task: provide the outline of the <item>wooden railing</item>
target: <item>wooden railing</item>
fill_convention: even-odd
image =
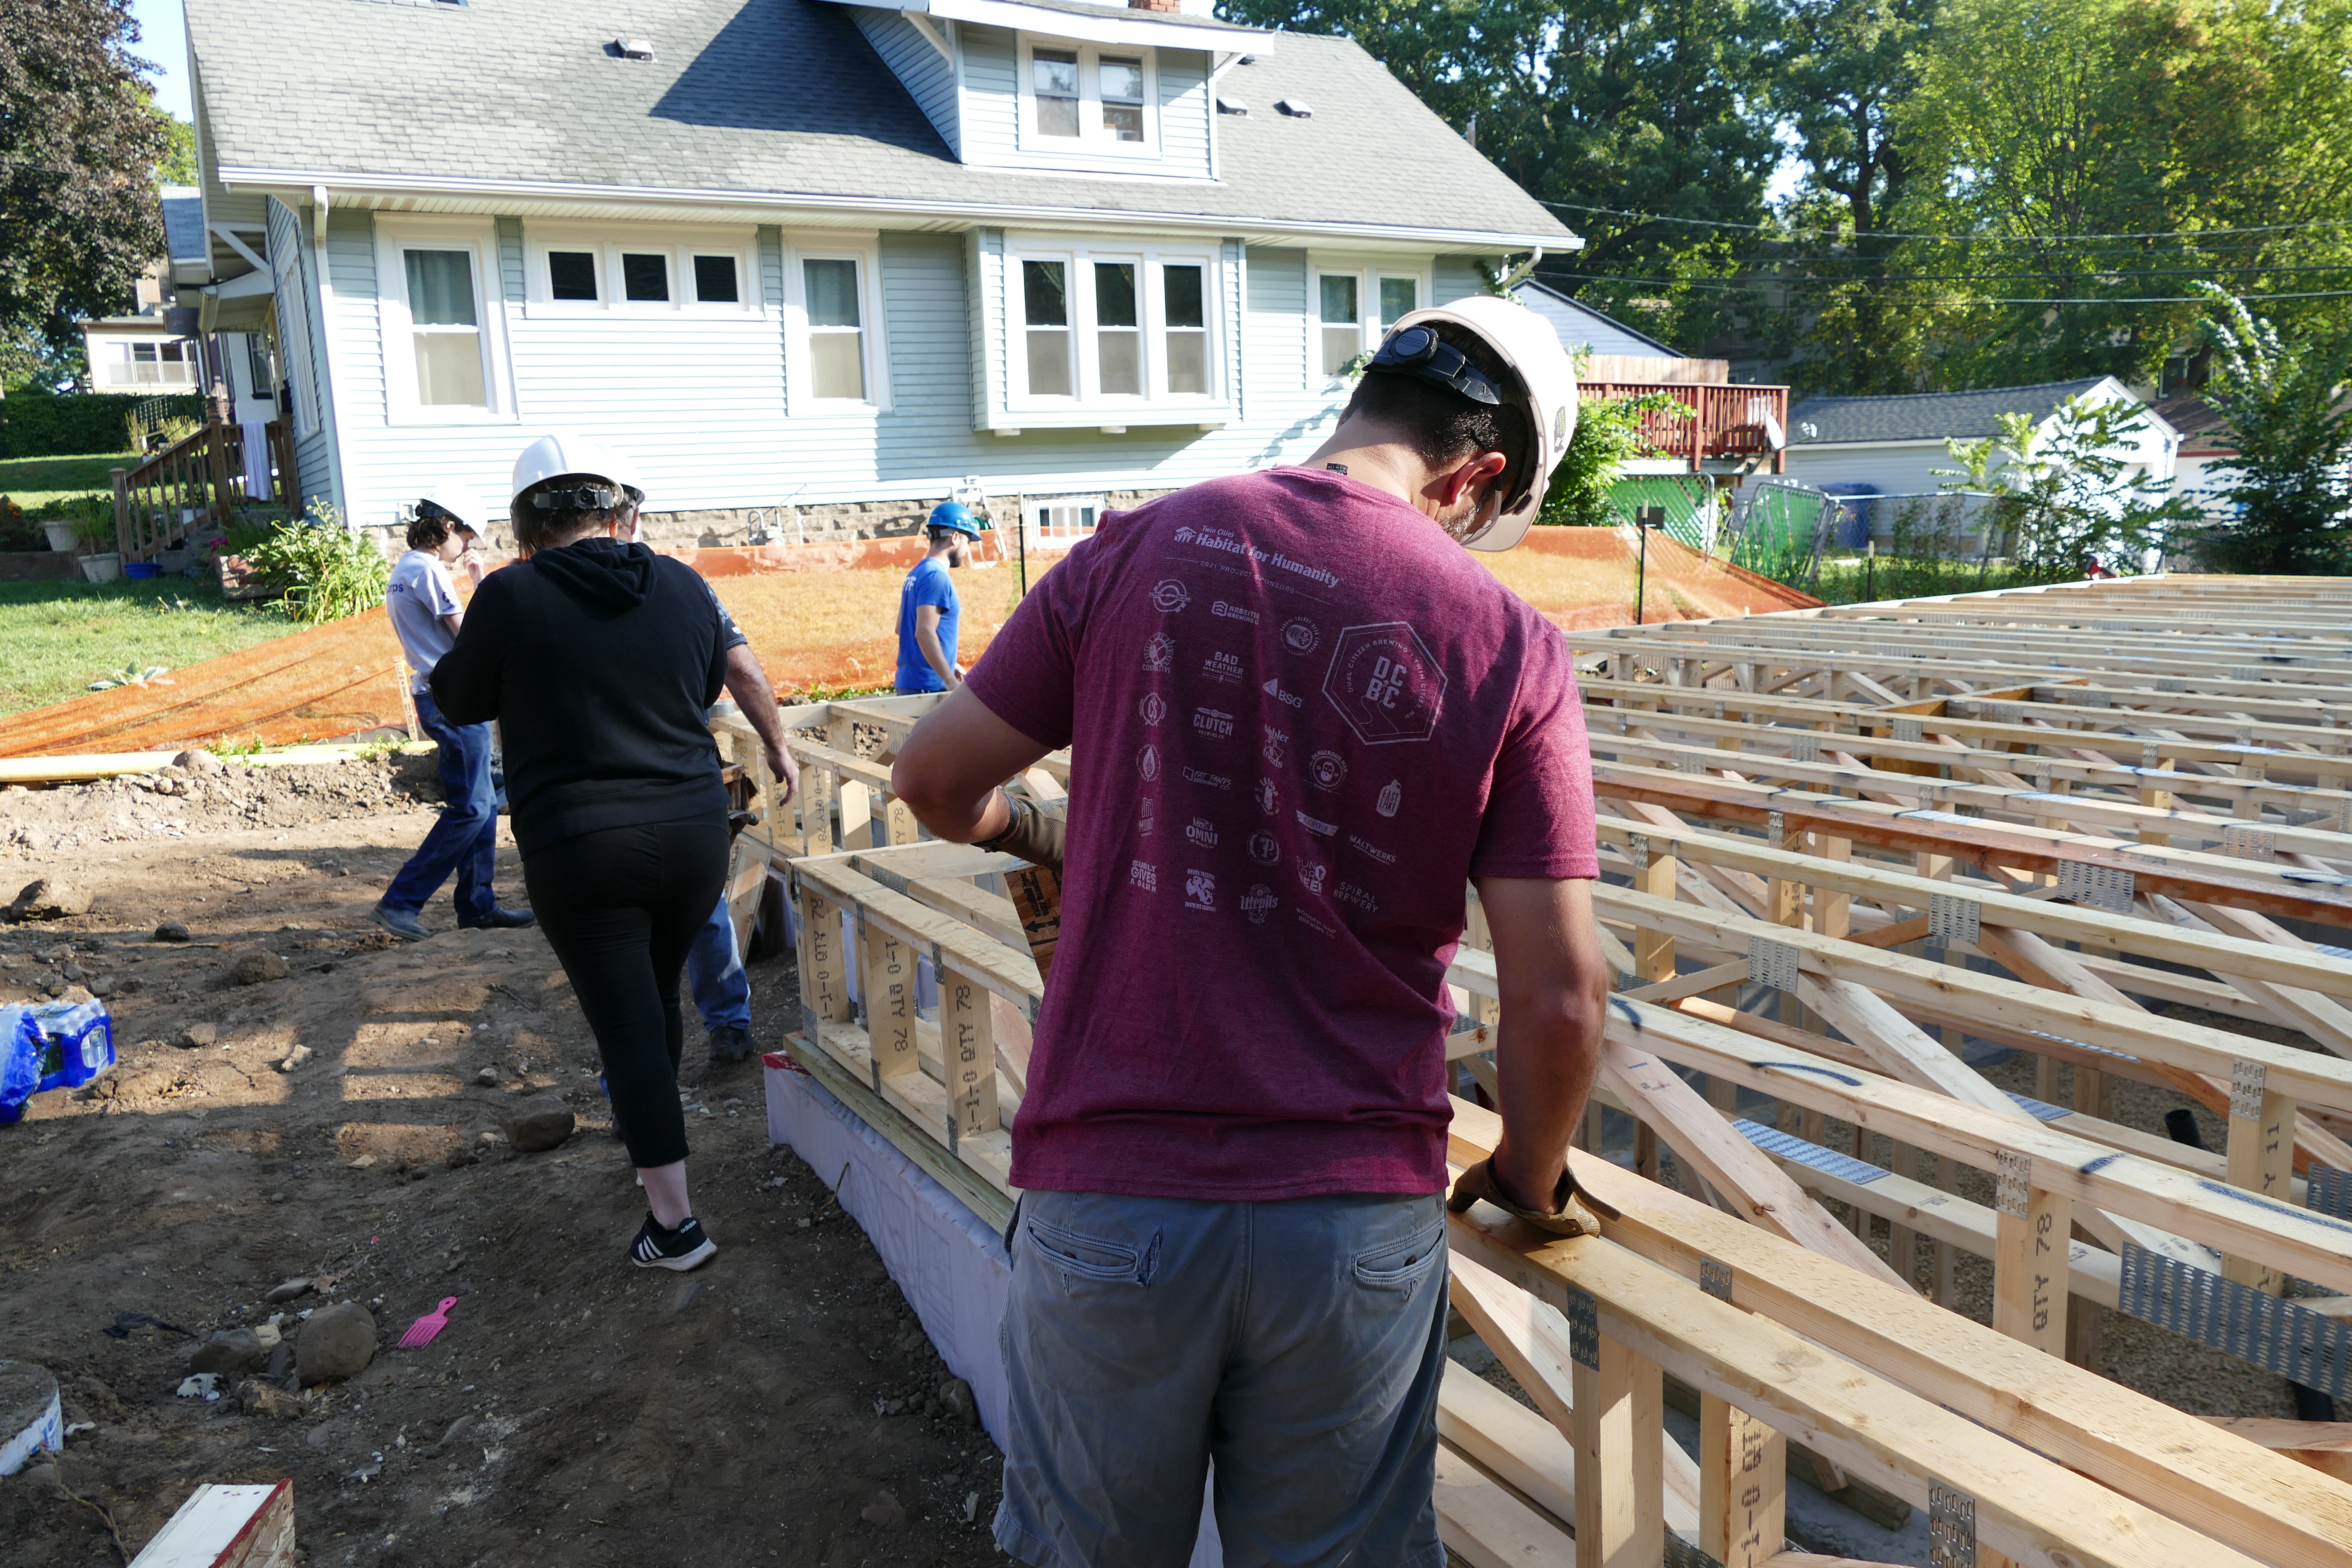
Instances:
[[[1772,427],[1786,433],[1789,389],[1785,386],[1601,382],[1582,382],[1579,390],[1585,399],[1622,399],[1663,393],[1689,411],[1687,416],[1659,409],[1643,416],[1639,431],[1646,442],[1664,455],[1682,459],[1696,472],[1706,459],[1740,459],[1769,456],[1774,474],[1785,471],[1785,451],[1773,441]]]
[[[162,552],[184,544],[199,521],[225,528],[239,505],[291,505],[296,485],[290,436],[282,419],[266,426],[271,481],[268,494],[248,494],[244,432],[239,426],[214,420],[131,468],[112,470],[118,545],[125,563],[149,561]]]

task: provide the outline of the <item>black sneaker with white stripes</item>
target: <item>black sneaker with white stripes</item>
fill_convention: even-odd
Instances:
[[[685,1271],[694,1268],[714,1255],[717,1249],[695,1217],[689,1216],[674,1229],[665,1227],[649,1213],[629,1253],[635,1267]]]

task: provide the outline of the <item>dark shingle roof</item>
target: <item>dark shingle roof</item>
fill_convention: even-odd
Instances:
[[[160,202],[167,239],[167,254],[170,258],[202,258],[207,254],[202,197],[193,187],[185,187],[185,195],[164,195]],[[184,187],[170,187],[176,192]]]
[[[1565,243],[1570,232],[1483,158],[1350,40],[1285,33],[1257,63],[1228,71],[1219,87],[1267,110],[1219,118],[1220,183],[1074,177],[961,166],[840,5],[816,0],[672,0],[656,8],[623,0],[475,0],[465,5],[382,5],[352,0],[187,0],[188,28],[213,148],[222,168],[445,180],[615,186],[929,203],[1391,226]],[[626,62],[604,52],[613,38],[646,36],[658,58]],[[1313,103],[1311,120],[1270,112],[1282,97]],[[1065,2],[1059,8],[1096,15],[1145,15]]]
[[[1953,393],[1875,396],[1818,396],[1806,398],[1789,412],[1790,447],[1819,444],[1870,442],[1918,442],[1989,437],[1998,434],[2000,415],[2025,414],[2039,419],[2055,412],[2068,399],[2104,384],[2105,377]]]

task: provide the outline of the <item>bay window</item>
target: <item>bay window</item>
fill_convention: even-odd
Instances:
[[[1219,396],[1216,257],[1201,250],[1041,238],[1011,243],[1005,277],[1012,348],[1008,393],[1014,405],[1042,411],[1064,405],[1070,424],[1094,410],[1111,426],[1156,405],[1207,405]]]

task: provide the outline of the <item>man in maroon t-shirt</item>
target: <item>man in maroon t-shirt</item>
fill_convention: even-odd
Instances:
[[[1461,549],[1507,547],[1524,533],[1573,423],[1574,378],[1549,325],[1507,300],[1482,298],[1406,317],[1381,347],[1334,435],[1305,465],[1197,485],[1105,521],[1032,592],[959,690],[917,728],[896,763],[896,789],[936,835],[1051,859],[1052,836],[995,785],[1052,748],[1072,750],[1061,932],[1013,1134],[1014,1282],[1005,1331],[1010,1437],[997,1544],[1038,1568],[1181,1565],[1190,1554],[1209,1461],[1226,1562],[1436,1566],[1434,1409],[1445,1344],[1446,1040],[1454,1016],[1444,982],[1475,882],[1493,938],[1500,990],[1501,1145],[1456,1193],[1582,1229],[1564,1150],[1592,1079],[1608,989],[1588,892],[1597,870],[1589,752],[1566,640]]]

